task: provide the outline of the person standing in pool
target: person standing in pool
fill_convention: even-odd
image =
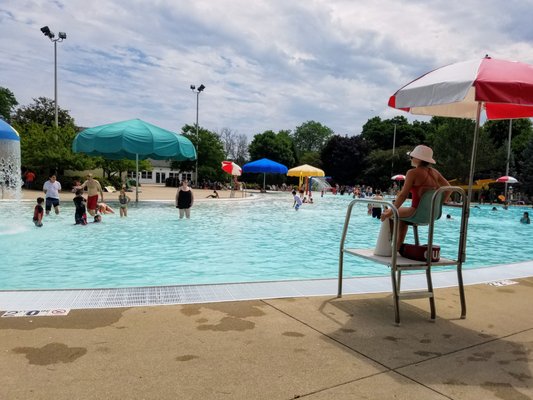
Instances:
[[[88,192],[87,204],[87,208],[91,216],[95,216],[97,212],[98,198],[98,193],[100,193],[100,198],[101,198],[100,202],[104,202],[104,198],[102,188],[99,182],[93,178],[93,174],[89,173],[87,176],[87,180],[81,185],[81,189],[87,188]]]
[[[49,176],[49,180],[45,182],[43,186],[43,190],[45,194],[45,204],[46,216],[50,213],[52,206],[54,207],[55,214],[59,214],[59,210],[60,200],[59,192],[61,191],[61,184],[58,182],[55,173]]]
[[[188,220],[190,217],[190,208],[192,207],[194,200],[193,192],[188,185],[188,181],[185,179],[183,179],[180,186],[177,191],[176,196],[176,206],[179,210],[179,218],[181,219],[185,216]]]
[[[131,200],[129,196],[126,195],[125,190],[126,189],[122,188],[118,197],[119,202],[120,206],[120,217],[127,217],[128,208],[128,204]]]
[[[83,189],[76,189],[75,196],[73,200],[75,207],[75,225],[87,225],[86,206],[86,200],[83,196]]]

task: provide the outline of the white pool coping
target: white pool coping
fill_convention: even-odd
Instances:
[[[0,291],[0,310],[40,310],[64,308],[69,309],[89,309],[169,305],[282,298],[321,296],[337,296],[338,280],[334,279],[322,279],[216,284],[183,285],[167,286],[88,289],[39,290]],[[524,278],[533,276],[533,260],[518,263],[463,270],[464,285],[468,285]],[[343,283],[343,295],[377,293],[387,293],[391,291],[391,279],[389,275],[377,277],[364,277],[344,278]],[[455,268],[445,271],[436,271],[432,272],[434,288],[440,288],[457,286],[457,274]],[[416,290],[426,288],[425,274],[411,274],[402,278],[402,290]]]

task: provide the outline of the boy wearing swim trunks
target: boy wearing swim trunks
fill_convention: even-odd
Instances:
[[[87,206],[88,211],[91,216],[95,216],[97,212],[98,197],[98,193],[100,193],[101,201],[102,203],[104,200],[102,188],[99,182],[93,178],[93,174],[87,174],[87,180],[81,185],[81,189],[87,188],[88,191]]]
[[[45,182],[43,186],[43,190],[45,194],[45,205],[46,215],[50,215],[49,214],[53,205],[56,214],[59,214],[59,206],[60,204],[59,191],[61,191],[61,185],[56,179],[56,175],[52,174],[49,178],[49,180]]]

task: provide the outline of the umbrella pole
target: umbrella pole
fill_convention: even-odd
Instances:
[[[263,187],[263,191],[266,192],[266,173],[264,173]]]
[[[138,203],[138,196],[139,178],[139,163],[138,154],[136,154],[136,203]]]
[[[509,122],[508,146],[507,157],[506,168],[506,172],[505,176],[509,176],[509,170],[510,158],[511,150],[512,130],[512,119],[510,119]],[[506,201],[508,202],[508,183],[506,180],[504,189],[505,197]]]
[[[482,102],[478,102],[478,105],[476,117],[476,122],[473,141],[473,145],[471,157],[470,171],[469,176],[468,195],[468,199],[469,205],[472,200],[473,174],[474,176],[475,164],[476,160],[478,143],[479,131],[480,118]]]
[[[478,101],[478,106],[476,116],[476,122],[473,141],[469,179],[467,198],[462,201],[467,203],[464,209],[464,216],[461,220],[461,236],[460,240],[461,256],[461,262],[464,262],[466,259],[466,246],[468,223],[470,212],[470,203],[472,198],[472,194],[473,178],[476,158],[478,137],[479,133],[479,126],[482,103]],[[459,276],[459,279],[462,280],[462,277]]]

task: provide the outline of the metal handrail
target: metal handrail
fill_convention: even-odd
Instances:
[[[398,223],[399,217],[398,210],[394,205],[392,201],[362,198],[352,200],[348,206],[340,244],[339,263],[339,268],[338,291],[337,298],[342,296],[343,265],[344,247],[346,236],[354,205],[358,203],[363,203],[380,204],[389,206],[393,213],[392,246],[392,255],[391,264],[396,265],[397,256],[396,245],[399,225]]]

